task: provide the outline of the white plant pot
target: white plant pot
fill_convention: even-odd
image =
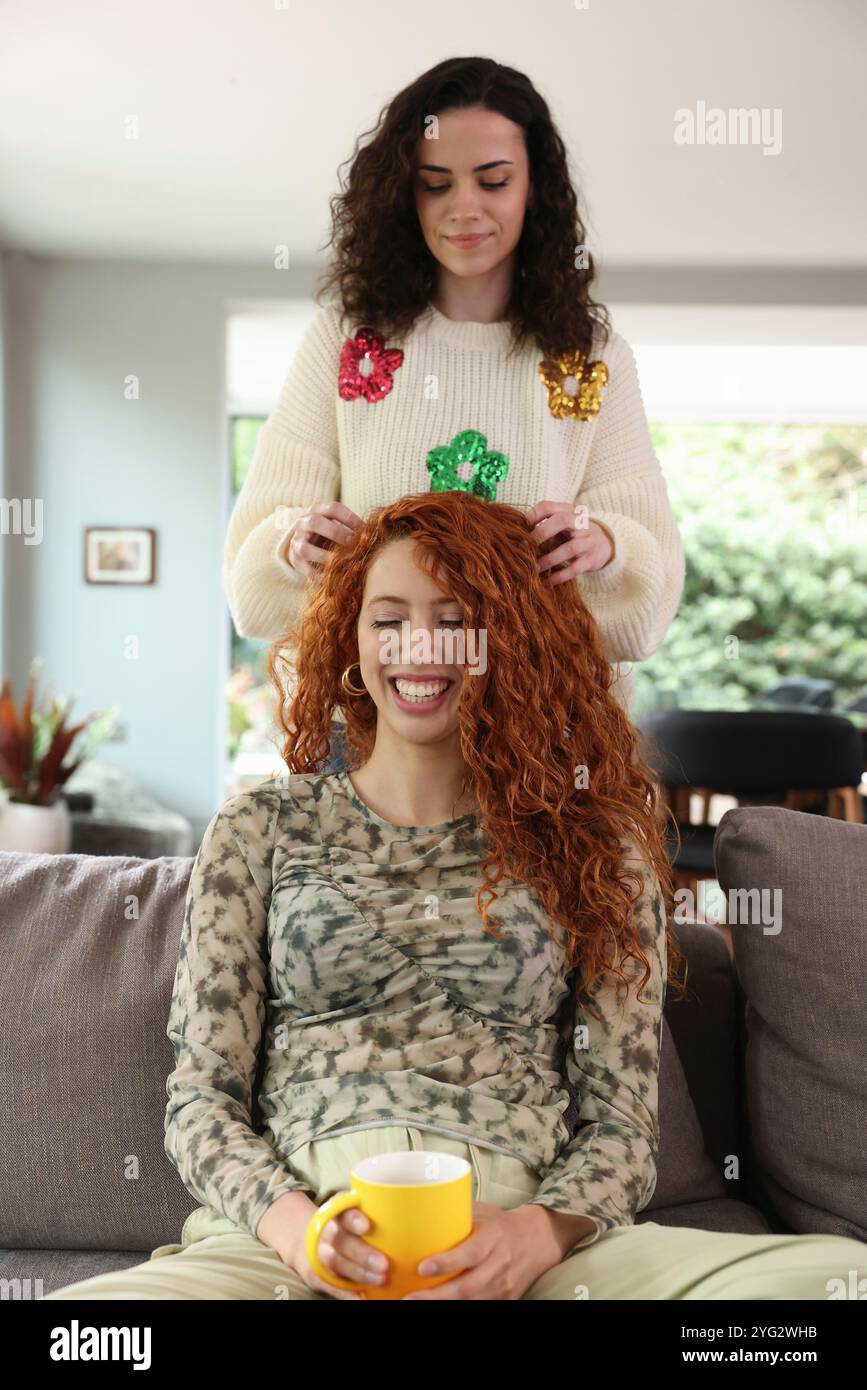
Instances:
[[[0,850],[66,854],[71,844],[72,827],[66,801],[62,796],[50,807],[10,801],[0,802]]]

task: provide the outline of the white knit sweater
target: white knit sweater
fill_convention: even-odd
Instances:
[[[403,349],[403,362],[393,370],[391,390],[379,400],[343,400],[338,392],[339,359],[345,339],[338,307],[330,302],[317,311],[293,360],[277,404],[259,432],[252,462],[231,516],[225,543],[223,582],[230,610],[239,635],[275,641],[297,616],[309,583],[285,558],[295,520],[314,503],[338,498],[363,519],[371,508],[431,488],[426,456],[434,446],[448,444],[461,430],[476,429],[511,463],[506,478],[497,485],[496,498],[526,511],[542,500],[563,500],[584,508],[615,540],[615,555],[603,569],[575,577],[599,627],[607,659],[622,671],[613,689],[627,708],[633,680],[618,664],[645,660],[660,644],[678,607],[684,580],[684,555],[664,479],[650,440],[633,351],[621,335],[613,331],[603,350],[598,332],[590,356],[608,366],[597,415],[589,419],[555,418],[537,366],[544,356],[534,342],[507,361],[510,324],[450,320],[430,303],[407,336],[384,345]]]

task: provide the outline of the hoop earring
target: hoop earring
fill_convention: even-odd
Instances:
[[[350,694],[357,695],[369,693],[366,686],[362,685],[361,689],[357,689],[350,684],[347,679],[349,673],[354,665],[358,665],[360,671],[360,663],[356,662],[349,665],[344,671],[341,677],[341,686]]]

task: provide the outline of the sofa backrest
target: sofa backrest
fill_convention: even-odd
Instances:
[[[715,873],[727,900],[739,984],[744,1000],[740,1049],[744,1124],[742,1155],[747,1182],[744,1196],[784,1229],[810,1234],[830,1234],[867,1241],[867,1065],[864,1041],[867,1021],[867,825],[768,805],[731,809],[721,819],[714,838]]]
[[[192,858],[145,859],[74,854],[60,855],[1,852],[0,857],[0,1015],[4,1020],[0,1066],[0,1112],[9,1118],[3,1129],[4,1160],[0,1168],[0,1243],[9,1248],[148,1250],[178,1239],[182,1223],[196,1205],[164,1152],[165,1079],[174,1066],[174,1054],[165,1032]]]

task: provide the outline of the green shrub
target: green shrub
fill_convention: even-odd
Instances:
[[[838,710],[867,688],[867,429],[857,426],[709,425],[653,426],[652,433],[683,539],[687,565],[685,588],[678,613],[661,647],[636,669],[635,718],[665,706],[735,707],[789,675],[829,678],[838,686],[835,705]]]

